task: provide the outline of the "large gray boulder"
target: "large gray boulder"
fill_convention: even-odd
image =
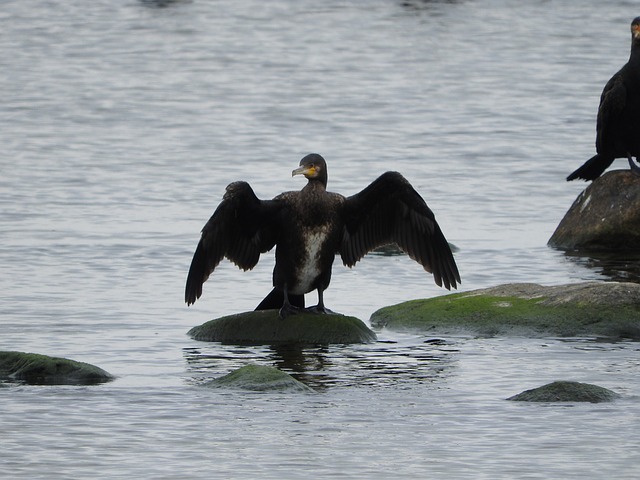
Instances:
[[[562,220],[548,242],[550,246],[565,250],[632,251],[640,251],[640,177],[628,170],[617,170],[608,172],[596,179],[579,195]]]
[[[55,385],[65,384],[72,385],[86,385],[102,383],[111,381],[114,377],[100,368],[90,364],[62,358],[30,353],[10,351],[0,351],[0,380],[14,382],[23,382],[28,384]]]
[[[337,314],[324,314],[302,313],[288,316],[284,319],[279,318],[277,310],[260,310],[231,315],[215,319],[193,328],[187,333],[195,340],[220,342],[226,344],[270,345],[287,344],[343,344],[368,343],[376,341],[376,335],[360,320],[354,317]]]
[[[621,397],[620,395],[608,389],[596,385],[571,381],[556,381],[549,384],[522,392],[507,399],[511,401],[544,402],[587,402],[594,403],[609,402]]]
[[[507,335],[542,336],[595,336],[640,339],[640,284],[617,282],[583,282],[583,283],[549,286],[525,283],[509,284],[421,300],[415,300],[383,308],[373,313],[370,320],[373,327],[424,333],[457,334],[469,334],[486,336]]]

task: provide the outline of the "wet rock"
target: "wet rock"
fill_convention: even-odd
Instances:
[[[194,339],[204,341],[213,341],[228,344],[268,345],[287,344],[341,344],[368,343],[376,340],[376,335],[360,320],[354,317],[335,314],[319,314],[303,313],[291,315],[284,319],[279,319],[277,310],[263,310],[242,313],[218,318],[191,329],[188,333]]]
[[[251,364],[240,368],[222,377],[213,380],[205,384],[205,386],[215,388],[225,388],[255,391],[299,392],[314,393],[313,389],[295,379],[290,375],[274,367],[260,366]]]
[[[571,381],[557,381],[549,384],[522,392],[507,399],[513,401],[542,402],[588,402],[592,403],[609,402],[621,397],[620,395],[606,388],[590,384]]]
[[[409,331],[480,335],[485,336],[508,335],[535,336],[595,336],[640,339],[640,284],[620,282],[585,282],[555,286],[544,286],[526,283],[508,284],[428,299],[411,301],[383,308],[373,313],[370,320],[373,327]]]
[[[113,380],[113,376],[96,366],[63,358],[53,357],[38,354],[8,351],[0,351],[0,380],[22,382],[35,385],[86,385],[102,383]]]
[[[579,195],[561,221],[548,243],[552,247],[568,250],[629,251],[640,251],[640,177],[627,170],[609,171],[595,180]]]

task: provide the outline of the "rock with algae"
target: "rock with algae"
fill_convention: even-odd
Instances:
[[[354,317],[337,314],[322,314],[302,313],[288,316],[284,319],[279,318],[277,310],[261,310],[226,316],[212,320],[191,329],[188,333],[194,339],[204,341],[211,341],[232,344],[264,345],[297,343],[302,344],[343,344],[366,343],[376,341],[376,335],[360,320]]]
[[[383,308],[373,313],[371,323],[374,327],[405,331],[472,334],[485,336],[506,335],[541,336],[595,336],[640,339],[640,284],[621,282],[585,282],[574,284],[551,286],[543,286],[536,284],[505,284],[490,288],[470,291],[422,300],[415,300]]]
[[[9,351],[0,351],[0,380],[7,381],[23,382],[28,384],[41,385],[86,385],[102,383],[113,380],[113,376],[100,368],[93,365],[64,358],[54,357],[39,354]]]
[[[556,381],[537,388],[527,390],[521,393],[508,398],[507,400],[516,401],[539,402],[589,402],[594,403],[609,402],[621,397],[620,395],[608,389],[596,385],[571,381]]]
[[[299,392],[314,393],[313,389],[295,379],[290,375],[274,367],[262,366],[250,364],[233,371],[225,376],[213,380],[203,385],[212,388],[221,388],[236,389],[254,391]]]

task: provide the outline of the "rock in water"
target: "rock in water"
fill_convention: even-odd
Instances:
[[[486,336],[506,335],[527,336],[593,336],[640,339],[640,284],[623,282],[583,282],[583,283],[549,286],[527,283],[504,284],[493,287],[420,300],[414,300],[382,308],[372,314],[370,321],[375,328],[387,328],[398,331],[444,334],[470,334]]]
[[[8,351],[0,351],[0,379],[23,382],[28,384],[49,385],[86,385],[102,383],[113,380],[113,376],[96,366],[63,358],[53,357],[38,354]]]
[[[606,388],[591,384],[569,381],[558,381],[533,389],[527,390],[519,394],[513,396],[507,399],[513,401],[544,402],[589,402],[593,403],[608,402],[620,397],[620,395]]]
[[[232,372],[224,376],[213,380],[204,385],[209,387],[239,389],[252,391],[303,392],[311,393],[315,391],[290,375],[274,367],[251,365],[247,365]]]
[[[547,244],[553,247],[566,250],[632,251],[640,249],[640,177],[627,170],[609,171],[596,179],[579,195],[558,226]]]
[[[279,318],[277,310],[259,310],[221,317],[191,329],[188,333],[194,340],[221,342],[227,344],[269,345],[286,344],[341,344],[368,343],[376,341],[376,335],[360,320],[354,317],[337,314],[322,314],[302,313],[288,316],[284,319]]]

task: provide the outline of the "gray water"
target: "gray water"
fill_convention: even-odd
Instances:
[[[0,390],[0,475],[18,478],[636,478],[639,458],[639,343],[585,338],[557,339],[435,337],[382,332],[374,345],[317,347],[288,352],[267,347],[232,347],[193,341],[185,334],[191,327],[222,315],[252,309],[269,290],[273,256],[266,254],[250,273],[223,262],[205,286],[204,297],[189,309],[183,303],[184,279],[201,229],[232,180],[247,179],[262,199],[302,186],[290,173],[304,154],[318,151],[329,161],[330,190],[352,195],[389,168],[402,172],[428,201],[449,241],[456,245],[463,291],[517,280],[548,285],[587,280],[639,279],[635,260],[569,256],[545,246],[554,229],[585,183],[566,183],[563,178],[593,154],[597,103],[603,84],[628,59],[630,19],[640,14],[636,1],[459,1],[93,1],[37,2],[6,0],[0,4],[0,271],[0,350],[30,351],[95,363],[118,377],[113,383],[90,387],[5,385]],[[444,294],[416,263],[403,256],[369,255],[351,271],[337,263],[325,299],[329,307],[364,319],[384,305]],[[209,391],[200,384],[248,363],[278,366],[316,389],[316,395]],[[528,405],[503,400],[520,391],[559,379],[596,383],[622,393],[622,399],[607,405]]]

